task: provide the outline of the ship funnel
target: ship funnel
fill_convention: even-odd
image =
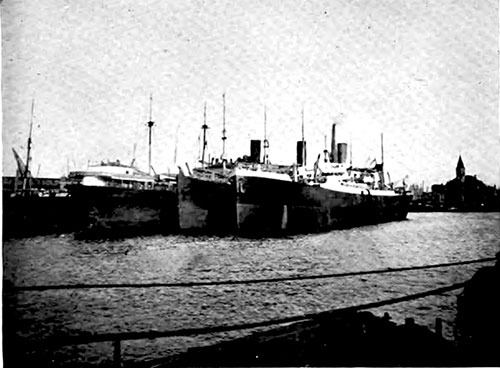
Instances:
[[[297,141],[297,164],[300,166],[305,166],[306,164],[306,141]]]
[[[250,158],[251,162],[260,162],[261,152],[261,140],[251,140],[250,151]]]
[[[333,124],[332,127],[331,147],[330,158],[330,162],[336,163],[338,160],[337,148],[335,138],[335,132],[336,124]]]
[[[340,163],[346,163],[347,159],[347,143],[338,143],[337,146],[338,159],[337,162]]]

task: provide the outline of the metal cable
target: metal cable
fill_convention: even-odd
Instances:
[[[463,282],[401,297],[358,305],[335,309],[321,312],[304,314],[296,316],[280,318],[271,320],[230,325],[216,326],[211,326],[196,328],[186,328],[164,331],[154,331],[119,333],[91,334],[91,333],[78,336],[56,336],[50,337],[44,340],[38,340],[18,339],[18,342],[24,345],[32,345],[33,347],[48,346],[64,346],[113,341],[152,339],[179,336],[185,336],[202,335],[272,326],[287,323],[335,317],[363,310],[376,308],[387,305],[414,300],[432,295],[440,294],[459,289],[464,287],[466,283]]]
[[[80,284],[56,285],[22,286],[14,286],[4,285],[4,292],[37,291],[75,289],[121,288],[148,288],[171,287],[196,287],[209,286],[232,285],[243,285],[250,284],[267,283],[321,279],[342,277],[366,275],[389,273],[446,267],[495,261],[497,259],[493,257],[466,261],[419,266],[396,268],[391,268],[376,270],[326,274],[314,275],[303,275],[283,277],[260,279],[232,280],[210,281],[177,282],[167,283],[123,283],[101,284]]]

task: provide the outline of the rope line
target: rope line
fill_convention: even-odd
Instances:
[[[271,320],[230,325],[201,327],[199,328],[186,328],[164,331],[155,331],[119,333],[91,334],[76,336],[60,336],[50,337],[44,340],[40,341],[20,339],[18,341],[25,345],[64,346],[113,341],[135,340],[152,339],[170,337],[201,335],[250,329],[261,327],[266,327],[288,323],[334,317],[363,310],[376,308],[387,305],[423,298],[432,295],[441,294],[465,287],[466,282],[463,282],[401,297],[341,308],[325,311],[275,319]]]
[[[234,280],[208,281],[179,282],[167,283],[121,283],[99,284],[82,284],[23,286],[4,286],[4,292],[11,291],[40,291],[53,290],[76,289],[120,288],[148,288],[171,287],[196,287],[207,286],[236,285],[266,283],[309,280],[342,277],[367,275],[388,273],[446,267],[494,261],[497,259],[492,257],[488,258],[457,262],[397,268],[391,268],[376,270],[327,274],[315,275],[305,275],[260,279]]]

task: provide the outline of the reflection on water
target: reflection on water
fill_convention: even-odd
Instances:
[[[367,270],[453,262],[494,256],[499,249],[499,213],[410,213],[406,221],[312,235],[273,239],[253,239],[171,236],[140,237],[116,241],[87,242],[75,240],[72,236],[42,237],[4,242],[4,280],[17,286],[89,283],[137,283],[261,278]],[[258,321],[370,302],[426,290],[467,280],[481,264],[447,268],[332,279],[308,280],[265,284],[176,288],[63,290],[24,292],[3,301],[15,310],[17,333],[22,336],[39,337],[61,334],[97,333],[163,330]],[[387,310],[398,323],[410,315],[418,323],[432,327],[437,316],[445,321],[444,335],[451,339],[458,291],[374,310],[379,315]],[[186,348],[242,334],[236,332],[210,336],[125,342],[123,349],[124,359],[131,361],[163,357]],[[83,362],[101,362],[112,358],[112,348],[110,342],[64,348],[59,352],[61,360],[79,360]]]

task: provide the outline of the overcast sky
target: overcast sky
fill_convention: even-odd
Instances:
[[[267,106],[267,129],[272,163],[291,164],[295,159],[295,142],[301,138],[301,111],[304,106],[305,138],[308,143],[308,160],[310,164],[324,148],[325,134],[329,143],[332,122],[337,122],[337,140],[352,144],[353,163],[362,165],[371,158],[380,159],[380,133],[384,134],[385,167],[394,181],[408,175],[410,183],[443,183],[453,178],[458,157],[461,153],[468,174],[473,174],[486,183],[500,185],[500,145],[498,101],[498,2],[483,0],[284,1],[166,0],[131,1],[117,0],[44,0],[2,2],[3,175],[14,175],[16,164],[10,148],[14,147],[25,160],[32,98],[35,98],[32,173],[42,177],[58,177],[103,159],[131,161],[135,153],[138,166],[147,171],[147,127],[150,93],[153,97],[153,166],[157,172],[166,172],[186,162],[194,166],[198,155],[204,101],[207,105],[208,145],[210,156],[222,154],[222,93],[226,93],[227,151],[229,158],[249,154],[250,139],[264,139],[264,106]]]

